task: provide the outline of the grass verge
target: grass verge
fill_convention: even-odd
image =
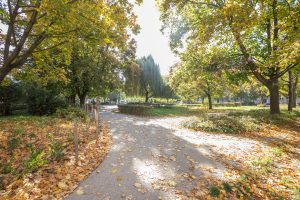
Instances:
[[[273,126],[282,126],[295,124],[300,116],[300,112],[298,111],[290,112],[284,111],[279,115],[270,115],[268,110],[252,110],[248,111],[238,111],[212,115],[208,113],[204,113],[192,119],[187,120],[182,124],[184,127],[199,131],[211,132],[220,133],[238,133],[255,132],[260,131],[263,129],[269,128]]]

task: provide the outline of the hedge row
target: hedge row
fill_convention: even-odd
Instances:
[[[118,105],[118,108],[121,113],[137,115],[147,115],[147,111],[148,113],[152,108],[153,110],[153,106],[144,104],[141,105],[137,104],[128,104],[124,105]]]
[[[215,106],[226,106],[230,107],[231,106],[235,107],[238,106],[242,106],[242,103],[240,102],[226,102],[222,103],[217,103],[212,105]]]

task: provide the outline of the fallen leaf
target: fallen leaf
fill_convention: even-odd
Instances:
[[[141,188],[142,185],[140,183],[136,183],[133,185],[137,188]]]
[[[63,190],[67,189],[68,187],[68,185],[64,182],[59,182],[58,185],[59,188]]]
[[[78,195],[83,195],[84,194],[84,190],[82,188],[78,188],[80,189],[77,189],[75,193]]]

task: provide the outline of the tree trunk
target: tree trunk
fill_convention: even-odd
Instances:
[[[145,93],[145,103],[148,103],[149,101],[149,92],[147,90]]]
[[[4,67],[3,65],[1,66],[0,67],[0,86],[6,76],[9,74],[10,70],[8,67]]]
[[[11,110],[11,106],[10,102],[4,102],[4,103],[0,105],[1,106],[0,109],[0,114],[3,114],[4,116],[11,115],[12,114]]]
[[[278,78],[274,78],[268,86],[269,91],[270,95],[270,114],[280,114],[279,97],[279,89]]]
[[[294,91],[293,88],[294,83],[293,79],[293,75],[291,71],[289,71],[288,74],[289,78],[288,87],[288,111],[292,111],[293,107],[293,98],[294,100],[293,95],[294,97],[293,92]]]
[[[264,97],[263,93],[260,97],[261,103],[262,104],[264,104]]]
[[[84,107],[86,95],[84,94],[82,95],[78,95],[79,97],[80,103],[80,107]]]
[[[208,92],[207,97],[208,97],[209,109],[212,109],[212,100],[210,92],[209,94]]]
[[[296,98],[297,94],[296,91],[297,87],[299,78],[300,77],[296,75],[296,77],[293,84],[293,102],[292,107],[295,108],[296,108],[296,107],[297,101],[296,103],[297,97]]]
[[[76,100],[76,96],[77,95],[73,94],[67,97],[67,103],[73,105],[71,106],[75,106]]]

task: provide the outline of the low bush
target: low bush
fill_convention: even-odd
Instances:
[[[68,119],[71,120],[69,119],[79,118],[83,120],[86,120],[88,116],[86,112],[86,111],[83,110],[83,109],[75,107],[69,107],[67,108],[63,108],[57,109],[56,113],[55,114],[57,117],[62,118]]]
[[[220,191],[218,187],[214,186],[211,186],[209,189],[210,193],[210,196],[214,197],[218,197],[220,195]]]
[[[24,166],[24,169],[22,173],[22,175],[27,175],[29,173],[37,171],[39,168],[46,164],[45,154],[43,150],[39,149],[38,150],[34,150],[32,149],[29,157],[24,163],[23,168]]]
[[[50,158],[57,161],[61,160],[65,155],[64,148],[62,144],[63,143],[59,141],[54,138],[53,134],[49,134],[48,137],[50,140],[49,148]]]
[[[121,113],[131,114],[136,115],[147,115],[148,112],[154,108],[150,105],[142,104],[127,104],[125,105],[118,105],[118,108]]]
[[[40,116],[45,115],[50,115],[54,113],[58,108],[65,107],[66,105],[64,100],[53,88],[49,88],[37,86],[29,86],[27,90],[27,95],[26,102],[28,106],[28,110],[29,114],[38,115]]]
[[[5,164],[2,168],[2,173],[4,174],[8,174],[14,171],[14,169],[11,164],[12,163],[9,163]]]
[[[265,157],[260,157],[256,158],[253,162],[252,160],[252,165],[256,167],[257,167],[258,170],[264,173],[268,173],[272,172],[273,166],[274,166],[274,162],[272,158],[268,156],[263,156]]]
[[[222,107],[224,106],[227,107],[231,107],[229,106],[235,107],[242,106],[242,102],[225,102],[223,103],[219,103],[213,104],[213,106],[217,107],[221,107],[220,106]]]
[[[21,142],[20,138],[13,137],[11,138],[7,141],[7,149],[10,153],[11,152],[18,147],[21,143]]]
[[[213,116],[215,115],[208,116],[210,115],[207,115],[200,117],[189,120],[182,123],[184,127],[196,130],[204,131],[208,132],[227,133],[240,133],[247,132],[256,131],[260,130],[260,127],[253,118],[245,116],[240,117],[236,117],[229,115],[219,115]]]

